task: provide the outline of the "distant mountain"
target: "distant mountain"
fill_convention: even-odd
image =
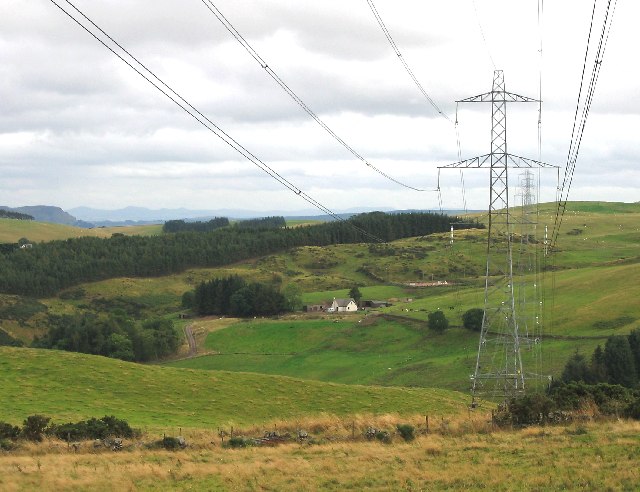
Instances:
[[[159,209],[152,209],[132,206],[114,210],[95,209],[88,207],[71,208],[68,213],[59,207],[41,205],[37,206],[9,207],[0,205],[0,209],[33,216],[36,221],[70,225],[85,228],[98,226],[137,225],[145,224],[162,223],[168,220],[196,220],[205,221],[217,217],[226,217],[232,219],[242,219],[281,216],[292,219],[331,221],[333,217],[326,215],[320,215],[317,210],[277,211],[262,211],[235,209],[203,210],[196,210],[183,208],[171,209],[167,208]],[[376,211],[391,213],[426,212],[439,212],[434,210],[392,210],[387,208],[360,207],[335,212],[342,219],[347,219],[355,214]],[[444,214],[455,215],[465,212],[460,210],[444,210]]]
[[[183,208],[173,209],[164,208],[155,210],[142,207],[129,207],[113,210],[96,209],[88,207],[79,207],[68,210],[78,219],[102,225],[129,222],[145,223],[162,222],[168,220],[191,219],[206,220],[216,217],[225,217],[236,219],[256,218],[272,216],[281,216],[290,217],[295,216],[318,217],[318,211],[314,209],[308,210],[286,211],[257,211],[237,209],[195,210]],[[340,211],[339,213],[349,215],[377,210],[386,211],[390,209],[370,208],[359,208]]]
[[[31,206],[15,207],[15,208],[4,206],[0,206],[1,209],[7,210],[29,215],[35,218],[33,219],[40,222],[46,222],[69,225],[76,225],[77,219],[73,216],[63,210],[59,207],[51,206],[40,205],[36,206]]]

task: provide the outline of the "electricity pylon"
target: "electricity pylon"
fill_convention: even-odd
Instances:
[[[518,220],[509,201],[509,168],[539,168],[556,167],[541,162],[507,153],[507,103],[541,102],[538,100],[505,91],[503,70],[495,70],[492,91],[457,101],[463,103],[487,102],[492,104],[491,153],[443,166],[439,168],[490,168],[488,223],[484,302],[484,312],[474,373],[471,377],[472,387],[472,407],[476,407],[480,398],[505,401],[524,392],[527,380],[540,379],[540,375],[523,366],[521,347],[529,347],[540,343],[539,337],[532,339],[528,332],[521,329],[525,324],[520,314],[524,314],[520,294],[514,284],[514,227]],[[524,247],[530,247],[530,237]],[[531,203],[531,195],[527,199]]]

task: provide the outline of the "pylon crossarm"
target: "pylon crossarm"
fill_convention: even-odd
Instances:
[[[486,167],[487,163],[490,165],[491,163],[490,158],[492,154],[487,154],[475,157],[454,163],[442,166],[438,166],[437,169],[452,168],[479,168]]]
[[[507,160],[506,167],[511,168],[551,168],[558,169],[559,166],[538,161],[507,153],[506,156]],[[437,167],[438,169],[457,168],[483,168],[491,166],[491,158],[492,154],[487,154],[479,156],[461,161]]]
[[[461,100],[457,100],[456,103],[477,102],[537,102],[537,103],[541,102],[540,100],[505,91],[491,91],[478,95],[469,97]]]
[[[528,168],[559,168],[559,166],[538,161],[519,156],[512,154],[506,154],[508,162],[508,167],[513,168]]]

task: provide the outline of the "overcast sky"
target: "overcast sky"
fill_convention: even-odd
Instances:
[[[1,0],[0,5],[0,204],[12,206],[47,204],[69,209],[78,206],[114,209],[132,205],[153,208],[234,209],[298,211],[311,208],[299,196],[283,187],[202,127],[86,33],[47,0]],[[199,0],[78,0],[75,5],[212,121],[289,181],[333,211],[359,207],[406,209],[438,207],[438,194],[432,191],[417,192],[401,187],[376,173],[338,144],[287,96]],[[437,186],[437,167],[459,160],[454,126],[436,112],[414,85],[379,28],[366,0],[215,0],[217,7],[289,87],[341,138],[381,171],[414,187],[432,190]],[[540,74],[542,82],[542,161],[565,167],[593,3],[582,0],[546,1],[540,25],[537,0],[475,0],[430,1],[418,0],[375,0],[375,4],[405,59],[431,98],[453,120],[457,100],[491,90],[494,68],[504,70],[507,91],[538,98]],[[640,87],[637,64],[639,2],[623,0],[618,4],[569,199],[638,202],[639,170]],[[458,113],[462,159],[490,152],[490,104],[461,105]],[[511,104],[509,108],[508,140],[510,153],[538,159],[536,104]],[[488,170],[464,172],[468,208],[487,209]],[[441,181],[443,208],[463,207],[460,172],[443,171]],[[541,173],[541,201],[553,200],[556,181],[555,172]],[[518,182],[518,170],[511,172],[511,182]]]

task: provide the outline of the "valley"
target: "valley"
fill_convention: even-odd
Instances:
[[[109,456],[115,483],[144,490],[156,490],[150,472],[159,475],[164,486],[200,490],[244,488],[238,480],[249,480],[248,462],[252,462],[264,480],[249,487],[296,490],[301,484],[277,471],[269,459],[288,467],[297,461],[306,471],[299,475],[319,489],[420,487],[420,479],[399,461],[415,463],[429,482],[451,489],[497,486],[485,469],[505,448],[518,453],[530,468],[553,451],[564,464],[594,453],[612,471],[605,476],[574,470],[589,488],[625,488],[639,477],[624,464],[638,459],[623,450],[640,436],[637,422],[597,421],[557,428],[533,427],[523,430],[486,428],[494,404],[469,413],[469,375],[473,372],[479,333],[463,327],[462,315],[471,308],[482,308],[485,229],[455,230],[452,245],[449,231],[399,239],[380,245],[361,243],[294,247],[221,266],[189,269],[167,275],[118,277],[73,285],[52,296],[34,297],[0,294],[0,329],[23,347],[0,347],[2,420],[18,426],[28,415],[45,414],[58,423],[111,414],[126,420],[144,433],[123,454]],[[543,262],[540,276],[545,330],[542,357],[545,373],[559,379],[567,360],[577,352],[587,355],[613,335],[625,335],[640,327],[640,286],[635,280],[640,274],[640,204],[576,202],[569,204],[556,254]],[[183,341],[175,354],[144,364],[58,350],[29,348],[33,341],[46,335],[51,316],[104,316],[108,313],[138,323],[151,319],[170,320]],[[64,444],[47,439],[46,443],[25,445],[0,457],[0,489],[21,490],[43,485],[39,470],[57,468],[52,484],[81,489],[110,489],[110,485],[87,472],[101,456],[87,448],[80,454],[68,454]],[[281,290],[293,284],[300,296],[296,311],[267,317],[199,316],[183,305],[183,295],[205,281],[234,275]],[[23,234],[16,234],[14,220],[0,219],[0,238],[28,237],[32,241],[60,240],[80,234],[163,235],[158,226],[88,230],[29,223]],[[316,444],[293,442],[274,448],[225,449],[216,434],[223,428],[254,437],[273,427],[295,434],[299,428],[315,429]],[[302,305],[316,305],[347,297],[355,285],[365,300],[384,301],[385,305],[349,313],[303,312]],[[145,440],[164,435],[185,435],[191,447],[174,453],[143,448]],[[362,437],[369,426],[381,426],[393,435],[393,444],[370,442]],[[439,335],[428,328],[427,314],[439,310],[444,312],[450,327]],[[556,470],[538,481],[541,488],[563,487],[569,474]],[[411,423],[420,434],[414,443],[405,443],[393,429],[403,423]],[[458,472],[457,481],[436,472],[437,462]],[[425,416],[435,422],[450,422],[451,427],[424,428]],[[552,217],[552,205],[541,206],[542,223]],[[184,335],[187,326],[195,344],[195,353]],[[524,438],[533,445],[525,450],[515,443]],[[385,470],[384,478],[366,478],[377,470]],[[526,478],[506,470],[518,484]],[[358,464],[377,459],[378,468]],[[227,465],[235,467],[234,477],[228,476]]]

